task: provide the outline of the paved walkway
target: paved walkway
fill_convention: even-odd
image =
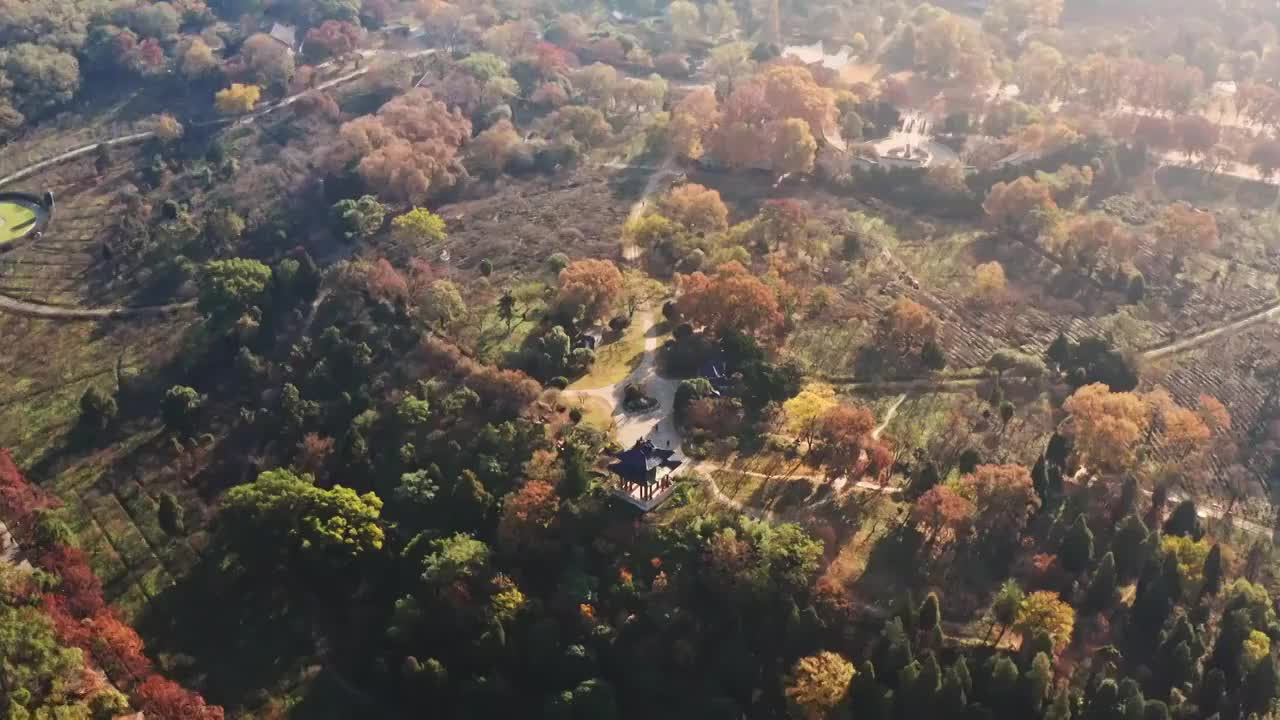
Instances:
[[[673,419],[674,395],[680,381],[663,377],[657,373],[657,352],[659,337],[654,329],[658,323],[652,311],[643,311],[635,320],[643,330],[645,337],[644,348],[645,352],[640,365],[625,378],[614,385],[588,390],[567,390],[562,395],[569,400],[578,397],[595,397],[607,403],[615,422],[615,437],[623,447],[629,447],[642,438],[647,438],[659,447],[669,447],[679,451],[681,440]],[[630,383],[643,388],[657,403],[654,409],[643,413],[631,413],[624,410],[622,404],[625,388]]]

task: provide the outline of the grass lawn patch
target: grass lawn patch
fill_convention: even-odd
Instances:
[[[39,218],[39,210],[28,203],[11,200],[0,200],[0,246],[26,236],[36,224]]]
[[[627,378],[643,361],[645,344],[645,332],[640,323],[632,323],[619,338],[602,343],[596,350],[596,360],[590,372],[572,384],[569,388],[576,390],[597,389],[611,386]]]
[[[800,363],[806,372],[821,375],[847,376],[853,372],[854,359],[861,348],[870,338],[871,329],[857,323],[825,321],[804,324],[791,335],[785,349],[786,355]]]
[[[611,434],[616,425],[611,406],[604,399],[588,395],[573,398],[568,404],[570,408],[576,408],[581,410],[583,414],[582,423],[607,434]]]

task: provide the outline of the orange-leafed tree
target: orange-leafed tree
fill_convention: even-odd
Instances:
[[[880,347],[897,353],[901,357],[919,354],[927,342],[936,339],[938,328],[937,320],[929,310],[919,303],[905,297],[900,297],[895,302],[882,322],[880,332]]]
[[[805,122],[813,136],[820,136],[826,127],[833,125],[836,114],[835,96],[831,90],[817,84],[808,68],[798,65],[779,65],[769,69],[764,75],[764,100],[778,117],[799,119]]]
[[[1081,463],[1087,466],[1094,465],[1120,470],[1130,467],[1134,461],[1136,450],[1150,425],[1151,409],[1146,399],[1134,393],[1124,392],[1112,392],[1105,384],[1095,383],[1079,388],[1064,404],[1064,408],[1071,416],[1071,430],[1075,443],[1075,449]]]
[[[873,443],[870,435],[875,426],[875,418],[872,412],[864,406],[839,403],[825,411],[818,420],[814,456],[826,465],[828,478],[849,477],[854,480],[868,462],[863,451]]]
[[[428,90],[419,88],[385,103],[375,116],[365,116],[346,123],[340,128],[338,138],[328,157],[330,169],[337,172],[354,164],[357,171],[369,186],[385,198],[417,203],[450,186],[465,173],[457,158],[458,149],[471,137],[471,123],[455,109],[451,111]]]
[[[692,323],[717,333],[733,330],[759,336],[776,335],[783,327],[784,319],[775,290],[750,274],[739,263],[731,262],[720,266],[713,276],[698,272],[679,278],[680,295],[676,303],[680,313]]]
[[[700,159],[705,151],[704,136],[719,124],[721,115],[718,102],[713,91],[708,88],[700,88],[688,94],[673,108],[668,134],[671,150],[680,156],[691,159]]]
[[[516,553],[547,548],[552,542],[552,534],[556,526],[559,507],[559,498],[554,487],[548,482],[532,480],[506,498],[503,505],[503,511],[498,526],[499,545],[506,551]]]
[[[771,156],[772,168],[777,175],[796,174],[806,174],[813,171],[817,147],[817,143],[811,130],[804,120],[797,118],[786,118],[780,122],[774,135]]]
[[[579,315],[590,322],[606,316],[621,297],[624,289],[624,279],[617,267],[609,260],[586,259],[573,262],[562,270],[559,276],[559,289],[557,304],[563,312],[573,315]]]
[[[1058,251],[1065,262],[1076,269],[1090,271],[1104,262],[1114,267],[1119,267],[1131,261],[1136,254],[1138,245],[1135,235],[1105,215],[1091,214],[1074,218],[1068,223]]]
[[[1058,208],[1049,186],[1024,176],[1010,183],[996,183],[989,191],[983,204],[983,208],[989,222],[995,228],[1031,239],[1045,226],[1048,218]]]
[[[1184,258],[1196,252],[1208,252],[1217,247],[1219,240],[1219,230],[1213,213],[1198,210],[1185,203],[1175,203],[1165,208],[1157,224],[1156,239],[1163,252],[1175,258]]]
[[[691,232],[698,233],[710,233],[724,231],[728,226],[728,210],[718,191],[695,183],[690,183],[672,189],[660,203],[660,210],[669,219],[679,223]]]
[[[981,536],[993,540],[1013,542],[1032,514],[1040,505],[1039,497],[1035,492],[1029,470],[1023,465],[979,465],[972,474],[965,476],[961,481],[966,493],[973,498],[976,510],[975,517],[975,528]]]
[[[1201,394],[1198,399],[1198,410],[1206,425],[1215,433],[1221,433],[1230,430],[1232,425],[1231,415],[1223,403],[1211,395]]]
[[[990,306],[997,305],[1003,302],[1006,296],[1007,282],[1003,267],[997,260],[978,265],[975,269],[973,296],[974,300],[981,304]]]
[[[1160,422],[1162,426],[1164,443],[1178,458],[1184,461],[1207,450],[1212,436],[1212,431],[1200,413],[1194,410],[1175,406],[1162,408],[1160,414]]]
[[[949,485],[938,485],[921,495],[912,508],[911,513],[911,520],[925,537],[926,546],[937,544],[941,546],[945,546],[964,536],[971,526],[976,510],[974,503]]]

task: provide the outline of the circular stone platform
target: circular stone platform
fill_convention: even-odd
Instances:
[[[48,224],[49,212],[42,204],[38,197],[24,193],[8,192],[0,192],[0,252],[16,242],[29,237],[38,232],[42,232]]]

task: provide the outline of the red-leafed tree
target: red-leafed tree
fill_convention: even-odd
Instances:
[[[775,291],[757,278],[749,274],[740,263],[732,262],[720,266],[715,274],[710,276],[697,272],[679,279],[681,294],[677,302],[680,313],[694,324],[718,333],[734,330],[760,336],[775,335],[782,329],[784,319]]]
[[[79,618],[90,617],[102,611],[105,607],[102,584],[100,580],[89,565],[87,554],[76,548],[63,545],[55,545],[44,553],[37,559],[37,563],[42,569],[58,578],[59,582],[57,592],[67,610]]]
[[[551,483],[535,480],[527,483],[516,492],[507,497],[503,505],[503,512],[498,525],[499,544],[506,551],[516,553],[543,549],[552,544],[552,534],[556,526],[560,499]]]
[[[158,675],[150,675],[136,690],[133,697],[137,706],[149,720],[223,720],[224,714],[222,707],[207,705],[201,696],[185,689],[179,685]]]
[[[484,407],[494,414],[505,417],[515,417],[525,411],[538,397],[541,391],[541,385],[520,370],[506,370],[488,366],[484,366],[467,377],[464,384],[479,396]]]
[[[936,542],[945,545],[961,537],[968,531],[976,510],[974,503],[947,485],[937,485],[922,495],[916,502],[911,511],[911,520],[925,537],[925,544],[930,545]]]
[[[348,54],[355,50],[362,38],[363,32],[359,26],[349,22],[334,20],[328,20],[307,32],[304,45],[307,56],[315,60],[323,60],[333,57],[340,57]]]
[[[144,653],[144,642],[132,627],[118,619],[111,610],[103,610],[91,620],[89,649],[99,666],[116,682],[127,680],[127,685],[134,685],[152,673],[152,664]]]
[[[33,530],[37,511],[57,506],[58,502],[42,490],[27,481],[15,463],[11,454],[7,449],[0,449],[0,520],[6,524],[11,532],[20,543],[29,541]]]

